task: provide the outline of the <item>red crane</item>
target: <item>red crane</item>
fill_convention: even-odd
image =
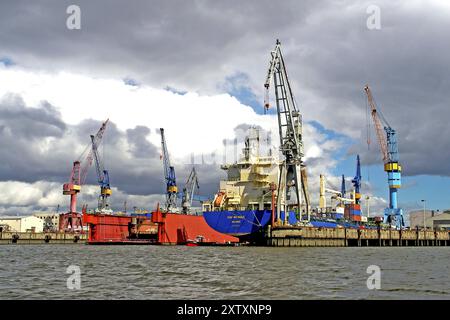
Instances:
[[[70,232],[78,231],[82,232],[82,215],[76,212],[77,198],[77,194],[81,191],[81,187],[84,183],[89,169],[92,164],[94,156],[90,143],[80,157],[81,160],[88,149],[89,151],[83,161],[77,160],[73,163],[73,167],[70,176],[69,181],[63,185],[63,195],[70,195],[70,205],[69,212],[60,215],[59,227],[60,231],[72,231]],[[107,119],[102,125],[93,139],[98,147],[100,143],[109,120]]]

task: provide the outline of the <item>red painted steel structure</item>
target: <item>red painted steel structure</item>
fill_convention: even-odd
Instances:
[[[152,213],[152,222],[157,223],[158,225],[158,244],[184,244],[191,243],[192,241],[205,244],[226,245],[224,244],[238,243],[239,239],[235,237],[221,233],[211,228],[206,222],[202,216],[190,215],[186,214],[170,213],[161,212],[158,207],[158,209]]]
[[[88,244],[130,244],[137,243],[142,244],[146,243],[149,244],[155,242],[158,226],[150,221],[150,219],[146,217],[138,217],[103,214],[83,214],[83,223],[89,226],[88,239]]]
[[[224,245],[240,242],[238,238],[220,233],[211,228],[206,222],[202,216],[174,213],[163,213],[159,209],[153,212],[151,218],[145,217],[124,216],[104,214],[83,214],[83,223],[89,226],[88,240],[88,244],[152,244],[175,245],[185,244]]]

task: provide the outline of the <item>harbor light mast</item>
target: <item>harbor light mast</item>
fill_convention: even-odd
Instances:
[[[304,155],[302,133],[302,116],[296,104],[289,80],[283,56],[281,50],[281,42],[277,39],[275,48],[271,53],[271,58],[264,86],[266,90],[264,108],[265,114],[269,108],[269,89],[272,78],[275,95],[275,100],[277,109],[280,144],[280,150],[284,157],[280,169],[280,173],[277,194],[277,219],[280,220],[281,202],[283,197],[284,203],[284,211],[289,213],[287,201],[290,199],[292,189],[294,189],[299,212],[300,220],[303,220],[302,213],[302,205],[305,209],[305,212],[307,216],[306,220],[310,221],[310,201],[307,183],[306,167],[302,159]],[[284,218],[287,220],[287,213]]]

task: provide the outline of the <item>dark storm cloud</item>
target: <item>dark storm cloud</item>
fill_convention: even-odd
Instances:
[[[406,175],[425,174],[450,175],[450,144],[448,124],[450,114],[448,89],[450,85],[450,43],[445,31],[450,29],[450,10],[448,6],[425,2],[395,1],[174,1],[135,1],[126,5],[121,1],[78,1],[82,12],[81,30],[72,31],[66,28],[66,8],[72,1],[5,1],[0,4],[0,56],[9,57],[19,65],[56,71],[65,70],[120,78],[131,78],[140,83],[162,88],[171,87],[181,91],[192,90],[211,92],[229,90],[225,82],[237,74],[249,75],[244,87],[262,99],[262,88],[270,53],[276,38],[280,38],[292,85],[305,121],[316,120],[328,129],[352,136],[356,143],[349,152],[362,154],[364,163],[379,162],[378,147],[374,138],[369,154],[365,145],[365,98],[363,88],[366,83],[371,86],[376,99],[390,123],[398,131],[400,155]],[[381,12],[381,30],[369,30],[366,25],[368,5],[379,5]]]
[[[62,163],[53,163],[55,158],[65,159],[57,149],[47,158],[41,150],[42,144],[45,138],[61,138],[68,127],[60,120],[60,115],[53,106],[45,102],[35,108],[30,108],[26,107],[22,99],[18,96],[6,95],[0,102],[0,180],[16,180],[30,182],[46,178],[61,178],[60,171],[63,167]]]
[[[138,158],[154,157],[159,154],[155,146],[149,142],[146,138],[150,133],[150,128],[143,126],[137,126],[133,129],[126,130],[127,139],[130,146],[130,151],[134,156]]]
[[[11,95],[4,98],[0,103],[0,120],[3,124],[2,126],[5,131],[6,127],[10,135],[17,137],[24,137],[31,141],[37,139],[44,137],[61,137],[66,127],[60,118],[60,113],[51,105],[47,102],[42,102],[39,108],[26,108],[23,100],[19,96]]]
[[[143,80],[161,88],[168,86],[182,90],[187,89],[198,89],[215,86],[215,82],[223,80],[224,71],[230,69],[232,75],[239,70],[231,65],[230,56],[259,49],[267,49],[267,43],[254,38],[250,32],[257,30],[262,34],[266,33],[272,45],[276,31],[271,28],[281,29],[289,27],[292,20],[302,20],[314,7],[321,6],[314,1],[303,2],[305,7],[295,11],[290,8],[297,6],[297,1],[286,1],[281,6],[268,0],[255,2],[229,1],[135,1],[126,5],[121,1],[82,1],[75,3],[81,7],[81,30],[67,30],[66,25],[66,9],[73,1],[46,1],[38,3],[26,1],[4,2],[0,3],[0,42],[9,44],[3,48],[4,56],[11,56],[20,64],[45,66],[46,69],[70,69],[83,72],[93,71],[97,74],[114,74],[121,77],[131,77],[139,82]],[[274,16],[284,17],[274,24]]]

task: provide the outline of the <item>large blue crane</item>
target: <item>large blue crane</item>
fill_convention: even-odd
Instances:
[[[361,195],[360,191],[361,185],[361,177],[360,162],[360,158],[358,154],[357,157],[356,176],[352,179],[352,183],[354,187],[355,191],[355,204],[360,204]]]
[[[389,207],[384,210],[384,222],[396,226],[397,230],[404,227],[404,221],[402,209],[398,207],[397,192],[401,185],[401,166],[399,163],[399,155],[397,142],[396,131],[391,127],[382,114],[377,108],[375,101],[367,84],[364,89],[367,95],[369,105],[371,114],[373,120],[378,141],[380,146],[384,164],[384,171],[386,171],[388,175],[389,195]]]
[[[160,128],[161,137],[162,153],[162,157],[164,165],[164,175],[166,182],[166,210],[169,211],[172,209],[176,209],[177,205],[176,206],[176,201],[178,189],[177,187],[176,180],[175,172],[174,168],[170,163],[169,153],[168,152],[164,134],[164,129]]]
[[[107,170],[104,167],[103,161],[102,161],[98,152],[98,143],[96,140],[94,135],[91,135],[92,151],[94,158],[97,176],[97,180],[100,187],[100,194],[98,200],[98,210],[101,212],[109,208],[108,199],[112,192],[110,185],[109,174]]]

